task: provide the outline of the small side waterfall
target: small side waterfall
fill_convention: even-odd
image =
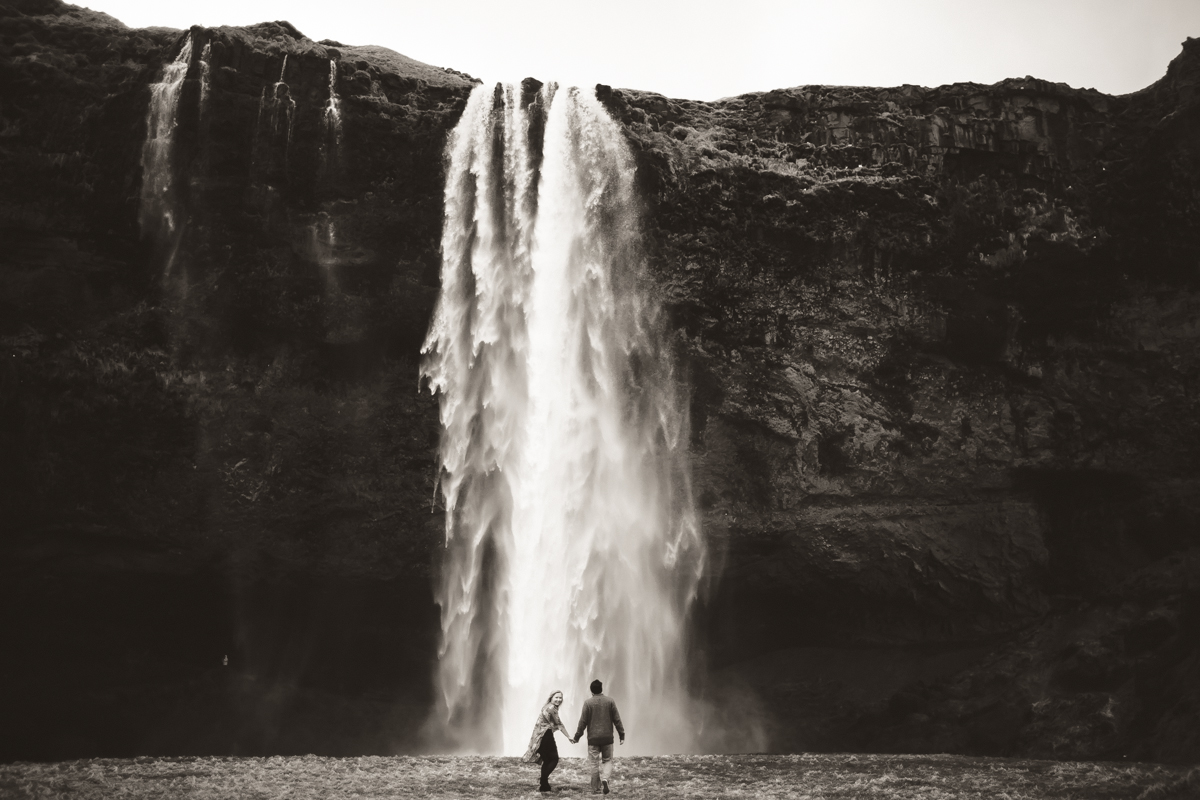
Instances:
[[[182,211],[174,182],[175,138],[179,102],[193,52],[193,41],[189,32],[176,58],[163,68],[162,81],[151,85],[151,96],[147,112],[147,131],[142,153],[142,183],[139,208],[139,226],[144,237],[155,237],[167,250],[163,276],[170,276],[183,228]]]
[[[211,43],[206,43],[202,51],[200,59],[201,81],[200,104],[201,115],[207,108],[208,99],[211,89]]]
[[[285,81],[288,57],[285,53],[279,79],[273,87],[272,122],[272,128],[275,132],[279,132],[281,124],[286,124],[286,148],[290,150],[296,104],[290,93],[290,88]]]
[[[307,226],[309,253],[320,268],[324,279],[326,291],[331,293],[339,291],[339,285],[335,271],[338,243],[336,223],[327,212],[321,212],[315,221]]]
[[[327,133],[327,139],[336,147],[340,145],[342,124],[340,102],[337,92],[337,62],[330,58],[329,97],[325,108],[324,117]]]
[[[329,67],[329,74],[328,97],[323,116],[325,129],[323,141],[321,145],[321,161],[324,174],[326,178],[332,177],[338,168],[339,162],[342,131],[341,103],[337,93],[337,61],[330,58]]]
[[[255,135],[256,143],[265,133],[269,141],[278,136],[282,130],[284,137],[284,162],[285,170],[289,158],[296,106],[295,100],[291,97],[290,88],[285,81],[289,54],[285,54],[279,78],[273,85],[263,87],[260,97]],[[267,131],[264,131],[264,116],[266,117]]]
[[[686,687],[685,621],[705,565],[705,546],[694,514],[686,455],[686,418],[658,305],[650,294],[641,246],[633,160],[619,128],[590,93],[547,85],[535,96],[510,86],[476,87],[447,147],[442,291],[424,350],[423,372],[440,401],[442,426],[440,488],[446,504],[446,549],[439,597],[443,631],[437,680],[444,703],[442,726],[452,745],[464,750],[521,754],[535,716],[551,690],[567,693],[564,719],[570,727],[592,679],[600,678],[622,709],[633,753],[684,752],[693,746]]]

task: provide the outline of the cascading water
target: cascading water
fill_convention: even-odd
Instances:
[[[342,132],[342,121],[340,100],[337,93],[337,61],[330,58],[329,65],[330,69],[328,89],[329,95],[324,111],[324,119],[325,131],[324,140],[321,145],[321,160],[323,172],[326,179],[333,178],[338,169],[339,163]]]
[[[692,504],[686,456],[686,423],[660,314],[646,284],[633,179],[634,163],[620,130],[593,96],[548,85],[534,98],[511,86],[476,87],[448,144],[441,296],[424,349],[423,372],[440,401],[442,426],[440,487],[446,503],[446,549],[439,598],[443,628],[438,680],[445,706],[442,722],[451,744],[463,750],[523,753],[535,715],[553,689],[567,693],[564,718],[570,728],[592,678],[601,678],[621,709],[630,738],[630,753],[684,752],[693,746],[685,688],[685,620],[705,565],[705,551]]]
[[[269,129],[268,140],[280,133],[281,126],[285,126],[284,157],[285,170],[290,154],[290,146],[293,130],[296,105],[295,100],[291,97],[290,88],[285,81],[288,59],[288,54],[285,53],[279,78],[272,86],[263,88],[260,98],[255,134],[256,146],[263,133],[263,117],[266,113]]]
[[[336,225],[333,219],[325,212],[321,212],[315,222],[307,226],[309,238],[308,247],[311,255],[321,269],[328,292],[336,292],[339,288],[338,282],[334,269],[337,262],[336,254],[338,245]]]
[[[273,130],[278,132],[282,121],[286,122],[286,149],[290,150],[296,104],[290,94],[290,88],[285,81],[288,56],[285,54],[279,79],[273,87],[272,124]]]
[[[211,88],[211,43],[206,43],[202,51],[200,60],[201,78],[200,107],[202,115],[206,109],[208,98]]]
[[[342,123],[341,119],[340,102],[337,92],[337,62],[330,58],[329,97],[325,108],[324,117],[328,139],[335,148],[340,144]]]
[[[181,211],[174,184],[174,157],[178,107],[185,78],[189,69],[193,48],[192,36],[189,32],[175,60],[163,67],[163,81],[151,85],[151,97],[147,112],[147,131],[142,153],[142,183],[139,208],[139,223],[143,236],[157,237],[167,248],[164,275],[169,277],[182,230]]]

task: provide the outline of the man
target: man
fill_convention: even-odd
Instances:
[[[620,737],[620,743],[624,745],[625,731],[615,702],[602,694],[603,686],[601,680],[594,680],[590,685],[592,696],[585,701],[582,711],[576,735],[571,741],[576,744],[586,728],[588,737],[588,753],[591,764],[591,785],[594,793],[609,794],[609,779],[611,775],[614,737],[612,731],[614,725]]]

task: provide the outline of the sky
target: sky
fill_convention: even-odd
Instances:
[[[312,40],[333,39],[349,45],[381,45],[428,64],[455,69],[485,80],[517,81],[527,76],[577,85],[603,84],[654,91],[671,97],[704,100],[806,84],[892,86],[906,83],[928,86],[964,81],[987,83],[1026,75],[1117,95],[1139,90],[1159,79],[1187,36],[1200,37],[1200,0],[809,0],[734,0],[694,2],[627,0],[582,3],[569,0],[213,0],[76,0],[76,4],[108,13],[131,26],[241,25],[270,20],[288,20]]]

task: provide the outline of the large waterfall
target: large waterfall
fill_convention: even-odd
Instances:
[[[632,159],[618,126],[589,92],[543,87],[477,86],[448,144],[441,296],[424,349],[423,372],[440,401],[442,427],[440,484],[446,510],[446,548],[439,596],[443,632],[438,679],[443,704],[443,732],[459,750],[523,753],[537,712],[553,690],[565,691],[564,721],[572,731],[591,679],[600,678],[623,712],[631,753],[684,752],[694,744],[686,688],[685,620],[705,564],[705,548],[694,516],[686,457],[686,418],[658,305],[647,288]]]

